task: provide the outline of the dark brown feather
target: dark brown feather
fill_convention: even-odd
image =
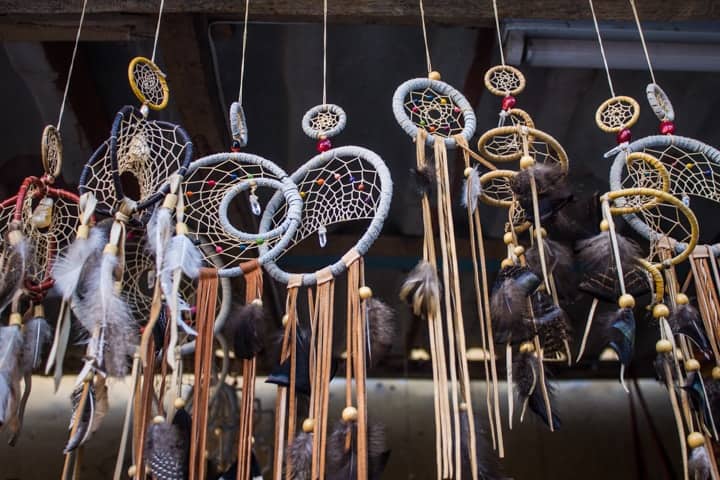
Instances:
[[[224,327],[224,331],[232,343],[236,358],[243,359],[251,359],[261,351],[263,346],[260,331],[265,314],[262,306],[257,305],[251,304],[238,306],[228,318]]]
[[[313,433],[300,432],[288,446],[286,454],[286,464],[285,468],[289,470],[291,480],[309,480],[311,476],[312,458],[312,453]]]
[[[371,297],[366,303],[367,309],[367,319],[370,336],[369,355],[372,364],[377,364],[380,360],[392,347],[395,335],[394,312],[392,308],[382,301]]]

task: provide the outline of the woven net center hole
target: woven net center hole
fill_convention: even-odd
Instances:
[[[136,201],[141,198],[141,190],[140,183],[137,177],[130,171],[125,171],[120,176],[120,181],[124,195],[129,198]]]

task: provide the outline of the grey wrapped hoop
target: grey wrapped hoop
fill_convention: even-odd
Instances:
[[[406,99],[413,91],[422,90],[429,88],[449,98],[461,111],[464,122],[463,128],[460,134],[469,142],[475,132],[476,126],[476,117],[472,107],[464,96],[456,89],[444,82],[427,78],[415,78],[405,82],[397,88],[393,96],[392,107],[396,120],[407,134],[413,138],[417,136],[418,127],[407,114],[405,106]],[[457,142],[449,135],[444,141],[447,148],[454,148]],[[430,132],[425,143],[430,147],[435,143],[435,136]]]
[[[305,113],[302,120],[302,129],[307,136],[313,139],[319,139],[322,137],[331,137],[340,133],[346,125],[347,119],[346,113],[340,106],[333,104],[321,104],[312,108]],[[338,119],[335,124],[326,130],[317,128],[313,123],[319,115],[327,115],[329,114],[334,116]]]
[[[238,102],[231,103],[229,119],[230,119],[231,131],[233,139],[238,142],[240,147],[245,147],[248,143],[248,130],[244,110]]]
[[[646,94],[649,105],[657,117],[661,121],[674,121],[675,116],[674,113],[674,109],[668,96],[660,86],[654,83],[649,83],[646,88]]]
[[[358,158],[370,164],[374,169],[379,180],[379,196],[370,225],[355,245],[354,248],[360,256],[365,254],[380,234],[384,221],[388,214],[392,197],[392,181],[389,170],[382,159],[375,153],[362,147],[354,146],[343,146],[321,153],[310,160],[293,173],[291,177],[292,182],[297,185],[301,184],[307,173],[324,165],[341,156]],[[273,218],[275,214],[283,205],[285,199],[277,192],[267,205],[260,223],[259,232],[269,231],[273,224]],[[276,280],[286,285],[289,281],[291,274],[281,269],[277,264],[274,258],[265,263],[266,271]],[[341,259],[327,267],[335,278],[348,268]],[[308,232],[303,236],[298,232],[289,244],[282,246],[283,252],[300,242],[315,232]],[[316,273],[304,273],[302,282],[303,286],[311,286],[317,283]],[[267,244],[262,244],[260,248],[261,255],[265,255],[268,248]],[[271,251],[278,251],[278,245],[274,245]],[[356,219],[349,219],[344,221],[351,221]]]

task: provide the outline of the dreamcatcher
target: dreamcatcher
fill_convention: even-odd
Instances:
[[[302,166],[291,177],[303,198],[302,221],[291,242],[280,247],[281,256],[315,235],[321,248],[329,241],[329,227],[370,219],[368,227],[356,244],[337,261],[313,273],[289,273],[273,261],[266,264],[266,269],[273,278],[287,286],[283,341],[279,365],[272,371],[268,381],[277,385],[274,473],[273,478],[337,478],[373,479],[381,475],[387,459],[382,428],[368,418],[365,381],[369,360],[376,361],[381,346],[386,349],[392,341],[392,311],[373,297],[372,290],[365,284],[363,256],[378,236],[389,210],[392,193],[390,173],[381,158],[370,150],[355,146],[332,147],[329,138],[343,130],[346,118],[341,108],[326,102],[325,88],[327,16],[327,2],[323,2],[323,103],[309,110],[303,118],[302,128],[309,137],[317,140],[320,153]],[[341,418],[330,433],[328,429],[330,407],[329,386],[338,361],[333,354],[333,341],[336,279],[347,272],[345,367],[346,384],[345,403]],[[270,231],[282,224],[290,207],[279,194],[275,194],[263,215],[260,226],[261,232]],[[308,316],[299,314],[298,295],[302,288],[308,288]],[[310,397],[307,413],[300,409],[301,397]],[[261,244],[261,251],[279,247],[279,242]],[[296,424],[301,418],[303,427],[298,433]]]

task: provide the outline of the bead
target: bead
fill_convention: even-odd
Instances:
[[[525,250],[523,246],[518,245],[513,249],[513,253],[518,257],[524,254],[525,252]]]
[[[210,187],[215,187],[216,185],[216,181],[211,179],[207,181],[207,185]]]
[[[320,186],[321,186],[325,183],[324,179],[320,178],[316,180],[316,183]]]
[[[460,107],[456,106],[453,109],[453,110],[455,113],[459,113],[461,111]]]
[[[631,132],[629,128],[624,128],[618,132],[616,138],[617,143],[620,144],[630,142],[630,141],[632,137]]]
[[[287,324],[289,320],[289,317],[286,313],[282,318],[282,325],[284,328]]]
[[[193,193],[192,191],[187,191],[185,194],[188,198],[192,197]]]
[[[669,340],[665,339],[662,339],[657,342],[655,347],[657,353],[668,353],[672,351],[672,344]]]
[[[255,298],[251,303],[252,305],[258,307],[262,307],[263,305],[262,299],[258,298]]]
[[[359,183],[357,186],[357,189],[361,191],[362,191],[366,188],[365,187],[363,183]]]
[[[316,148],[319,153],[325,152],[331,149],[332,145],[329,139],[326,138],[318,141],[317,146]]]
[[[157,416],[155,416],[152,421],[154,425],[155,424],[160,424],[165,422],[165,418],[163,416],[159,415]]]
[[[691,359],[686,360],[684,366],[686,371],[689,372],[695,372],[699,370],[701,366],[698,360],[697,360],[693,358],[689,358]]]
[[[335,173],[334,176],[335,180],[339,180],[341,177],[342,176],[338,173]]]
[[[304,199],[306,197],[307,193],[306,192],[302,192],[301,190],[300,195],[300,197]]]
[[[434,126],[430,126],[428,129],[429,132],[432,133],[436,131],[436,127]]]
[[[348,177],[348,181],[349,183],[353,183],[355,182],[355,178],[351,173]]]
[[[131,241],[135,238],[135,236],[133,232],[129,231],[126,235],[126,240]]]
[[[654,306],[652,312],[654,318],[657,319],[664,318],[668,317],[670,313],[669,308],[665,305],[660,303]]]
[[[520,345],[519,349],[520,353],[530,353],[534,351],[535,349],[534,345],[530,342],[525,342]]]
[[[231,172],[230,177],[232,180],[236,180],[238,177],[238,175],[234,173],[232,173]]]
[[[197,307],[196,305],[192,305],[190,308],[190,311],[192,315],[195,315],[197,312]]]
[[[356,421],[358,417],[358,412],[356,408],[352,406],[348,406],[343,409],[342,413],[342,417],[343,421],[347,423]]]
[[[413,111],[411,112],[415,112],[419,111],[419,107],[417,106],[413,106],[411,110]]]
[[[503,111],[507,111],[511,109],[516,105],[516,98],[510,95],[506,95],[502,100],[501,107]]]
[[[222,248],[224,247],[218,246],[215,247],[215,251],[218,255],[219,254],[223,253],[224,249]]]
[[[440,101],[441,104],[443,105],[447,104],[447,99],[445,98],[441,98]]]
[[[463,402],[461,402],[458,406],[459,410],[462,411],[466,411],[467,409],[467,403]]]
[[[241,148],[241,145],[239,141],[237,140],[233,140],[231,144],[231,151],[234,152],[239,152]]]
[[[675,126],[673,122],[668,120],[663,120],[660,124],[659,130],[661,134],[666,135],[670,135],[674,134],[675,130]]]
[[[372,297],[373,293],[370,287],[364,286],[363,286],[358,289],[359,296],[362,300],[366,300]]]
[[[528,155],[523,155],[520,160],[520,165],[521,169],[526,169],[534,166],[536,162],[534,158]]]
[[[511,259],[507,258],[506,258],[501,261],[501,268],[508,268],[514,266],[514,263]]]
[[[720,367],[716,366],[717,367],[713,367],[712,372],[712,378],[715,380],[720,380]]]
[[[608,231],[609,229],[609,223],[607,220],[603,219],[600,223],[600,230],[604,232]]]
[[[618,305],[622,308],[634,308],[635,304],[635,300],[633,296],[629,294],[625,294],[621,295],[618,301]]]
[[[213,431],[214,435],[218,437],[222,435],[223,431],[222,428],[218,427],[216,427]]]
[[[141,115],[145,118],[147,118],[149,114],[149,107],[145,104],[143,104],[140,109],[140,111]]]
[[[692,169],[695,165],[694,163],[690,162],[688,163],[686,163],[685,166],[687,169]]]
[[[266,241],[262,238],[259,238],[255,240],[255,244],[260,245],[261,245]]]
[[[473,171],[474,169],[471,167],[466,167],[464,171],[464,175],[467,179]]]
[[[680,305],[685,305],[689,303],[689,299],[687,295],[683,293],[678,293],[675,298],[677,304]]]
[[[135,476],[137,472],[137,467],[134,465],[132,465],[128,468],[127,473],[129,477],[133,477]]]
[[[428,78],[431,80],[436,80],[436,81],[441,79],[441,74],[437,71],[432,71],[428,74]]]
[[[308,418],[303,421],[302,426],[302,430],[306,433],[312,433],[314,430],[315,423],[314,419],[310,418]]]
[[[688,435],[687,440],[688,446],[693,449],[702,446],[705,442],[705,438],[701,433],[697,432],[693,432]]]
[[[513,243],[514,239],[512,232],[506,232],[503,237],[503,240],[506,245],[509,245]]]
[[[182,409],[185,407],[186,403],[184,399],[180,397],[179,397],[175,399],[173,403],[175,409]]]

